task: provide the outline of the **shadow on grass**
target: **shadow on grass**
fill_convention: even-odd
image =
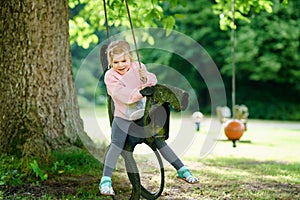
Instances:
[[[259,161],[254,159],[222,157],[213,157],[204,159],[193,158],[185,162],[194,174],[200,178],[200,183],[193,185],[187,184],[176,179],[176,171],[171,167],[166,167],[166,183],[164,192],[160,198],[161,200],[192,199],[278,199],[286,200],[291,199],[300,199],[300,163],[294,163],[275,161]],[[102,172],[102,166],[86,154],[80,151],[74,153],[73,156],[69,154],[65,155],[60,154],[56,155],[57,161],[65,159],[63,167],[70,170],[63,173],[50,173],[54,162],[47,167],[43,168],[49,175],[48,180],[44,181],[36,180],[29,182],[25,182],[18,184],[2,184],[0,187],[0,199],[100,199],[112,199],[101,196],[99,192],[98,187]],[[120,168],[115,171],[113,178],[113,185],[118,199],[129,199],[131,191],[131,187],[125,171]],[[149,173],[143,183],[146,187],[155,174],[154,174]]]

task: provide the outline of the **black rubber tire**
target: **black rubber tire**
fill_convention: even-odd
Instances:
[[[133,153],[131,152],[122,151],[122,155],[124,159],[127,173],[129,179],[132,186],[132,191],[131,195],[130,200],[139,200],[141,195],[141,184],[140,177],[136,163],[133,157]]]
[[[151,192],[146,189],[141,185],[141,195],[148,200],[154,200],[158,198],[159,198],[163,191],[164,187],[165,180],[164,171],[163,163],[159,152],[156,150],[154,150],[154,152],[156,156],[159,163],[160,168],[160,172],[161,178],[159,189],[155,192]]]
[[[165,179],[164,174],[164,169],[162,159],[159,152],[155,148],[148,145],[153,151],[155,154],[158,161],[159,162],[161,179],[159,188],[157,191],[153,192],[148,191],[145,187],[141,185],[140,175],[138,169],[137,165],[133,157],[133,156],[132,152],[127,151],[123,151],[122,155],[124,159],[128,176],[132,186],[131,200],[140,199],[140,196],[142,196],[148,200],[154,200],[158,198],[162,193],[163,192]]]
[[[163,191],[164,187],[165,180],[163,163],[162,160],[160,153],[157,151],[156,147],[151,146],[147,144],[153,151],[158,161],[160,169],[160,175],[161,175],[160,179],[161,179],[159,188],[157,191],[153,192],[149,191],[143,186],[141,184],[140,176],[138,168],[135,160],[133,156],[133,151],[135,147],[136,146],[131,146],[128,152],[128,148],[127,151],[122,151],[122,153],[121,154],[124,160],[127,173],[129,179],[132,186],[132,191],[131,195],[130,200],[139,200],[141,196],[142,196],[148,200],[154,200],[158,198],[159,198]],[[110,149],[108,145],[107,150]],[[104,158],[105,159],[107,151],[106,152]]]

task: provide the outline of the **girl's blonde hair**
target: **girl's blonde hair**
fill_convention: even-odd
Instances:
[[[127,56],[128,56],[130,60],[134,60],[133,59],[132,51],[131,51],[129,43],[127,41],[119,40],[118,41],[114,41],[109,44],[107,48],[107,57],[108,63],[110,66],[113,61],[113,56],[115,55],[119,55],[124,53],[126,57]]]

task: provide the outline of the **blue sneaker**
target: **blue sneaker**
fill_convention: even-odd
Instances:
[[[109,196],[113,196],[115,195],[114,191],[112,187],[112,183],[111,178],[107,176],[103,176],[99,185],[99,189],[101,194],[104,195]]]
[[[177,173],[178,174],[177,178],[191,184],[194,184],[199,182],[199,179],[197,177],[193,176],[189,169],[188,169],[184,166],[178,170]]]

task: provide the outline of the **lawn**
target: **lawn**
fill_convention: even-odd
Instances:
[[[176,180],[176,174],[173,168],[166,163],[166,184],[165,189],[160,199],[300,199],[300,123],[279,121],[249,120],[247,124],[247,130],[237,144],[237,148],[233,148],[232,142],[227,140],[222,127],[219,131],[215,131],[213,126],[215,122],[207,116],[202,124],[200,132],[196,132],[192,121],[190,115],[186,114],[172,114],[170,137],[167,142],[193,171],[194,174],[199,176],[201,181],[199,185],[187,185]],[[152,186],[158,178],[157,172],[158,170],[157,166],[149,167],[149,161],[146,165],[140,164],[141,173],[145,175],[143,182]],[[141,163],[153,159],[151,152],[145,145],[137,146],[135,156],[138,161],[140,157]],[[104,134],[106,139],[109,137],[109,125],[105,125],[106,117],[105,113],[97,116],[99,128],[108,134]],[[124,165],[122,161],[118,168],[120,174],[125,173]],[[96,141],[98,137],[91,132],[90,132]],[[213,143],[208,147],[204,144],[208,143]],[[150,183],[150,178],[154,183]]]
[[[165,185],[163,193],[159,199],[163,200],[168,199],[227,199],[276,199],[289,200],[300,199],[300,124],[295,122],[249,120],[248,129],[237,144],[236,148],[232,147],[231,141],[227,141],[222,128],[216,131],[212,120],[207,116],[202,124],[200,132],[195,132],[192,120],[188,114],[181,115],[172,113],[170,137],[167,141],[176,153],[181,157],[184,162],[200,180],[200,184],[188,185],[181,181],[176,179],[176,172],[169,164],[165,162]],[[49,177],[43,181],[37,178],[28,182],[20,178],[23,174],[18,174],[14,168],[11,158],[1,157],[0,173],[5,172],[1,177],[0,183],[0,199],[109,199],[99,195],[98,186],[102,170],[101,162],[105,148],[102,143],[109,143],[110,131],[106,110],[98,109],[84,110],[81,114],[84,120],[86,131],[97,144],[98,151],[91,153],[79,150],[67,152],[59,152],[53,155],[53,160],[44,166],[40,166],[41,170]],[[135,156],[141,173],[143,185],[148,188],[157,186],[159,175],[156,164],[148,147],[144,145],[138,145],[135,151]],[[113,180],[117,199],[129,199],[131,188],[124,167],[125,166],[121,158],[114,173]],[[17,183],[6,181],[7,173],[17,173],[11,175],[12,179],[21,180]],[[9,159],[9,163],[4,161]]]

